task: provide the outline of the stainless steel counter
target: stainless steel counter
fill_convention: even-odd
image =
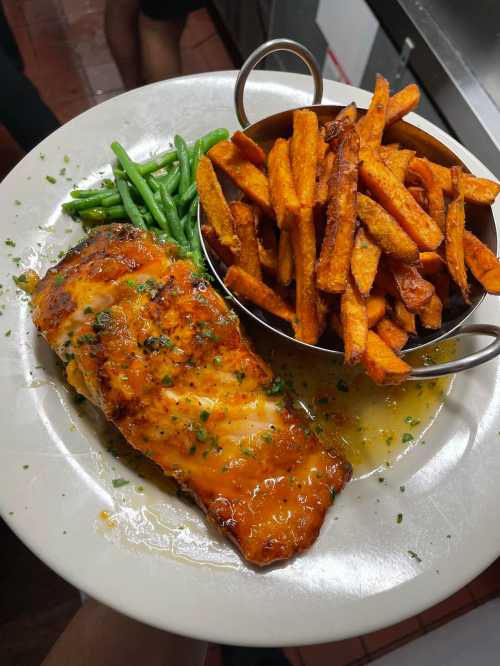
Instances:
[[[410,58],[409,65],[440,112],[462,143],[481,159],[500,178],[500,2],[496,0],[476,0],[472,2],[464,0],[368,0],[369,5],[385,31],[399,49],[406,37],[410,37],[415,46]]]

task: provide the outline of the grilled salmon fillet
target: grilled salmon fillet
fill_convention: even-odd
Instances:
[[[159,243],[148,233],[126,224],[114,224],[99,228],[67,254],[38,284],[33,294],[33,322],[65,364],[69,384],[99,407],[133,447],[153,460],[191,496],[221,532],[234,542],[248,561],[261,566],[290,557],[310,546],[316,539],[328,507],[350,477],[351,467],[335,450],[323,447],[299,414],[293,411],[269,367],[251,348],[240,328],[238,317],[189,260],[175,259],[172,246]]]

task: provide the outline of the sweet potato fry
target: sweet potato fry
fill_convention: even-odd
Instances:
[[[347,281],[345,290],[341,297],[340,316],[342,326],[344,343],[344,362],[347,364],[353,364],[359,362],[366,348],[366,341],[368,329],[366,303],[359,292],[351,276],[349,276]]]
[[[470,174],[463,174],[463,184],[465,201],[481,205],[492,205],[496,197],[500,191],[500,183],[488,179],[476,177]],[[451,172],[450,168],[428,161],[428,164],[432,171],[436,182],[446,194],[453,195]],[[417,160],[424,159],[415,157],[410,164],[410,169]]]
[[[366,303],[367,313],[367,320],[368,328],[373,328],[381,318],[385,315],[386,309],[386,303],[384,295],[373,291],[368,298]]]
[[[454,199],[449,203],[446,218],[445,249],[445,254],[449,272],[451,277],[459,287],[465,302],[469,304],[469,289],[465,264],[463,235],[464,236],[465,215],[464,204],[464,191],[462,173],[461,167],[452,167],[451,170],[454,193]]]
[[[395,143],[388,144],[382,145],[378,147],[378,153],[380,157],[384,160],[394,153],[400,150],[400,144]]]
[[[237,237],[234,232],[234,223],[230,209],[224,196],[211,162],[207,157],[203,156],[200,160],[196,175],[196,182],[201,204],[210,224],[214,229],[218,237],[221,244],[230,248],[233,253],[239,252],[239,242]]]
[[[357,109],[355,104],[351,103],[350,105],[341,110],[333,121],[325,123],[325,140],[329,143],[332,150],[335,151],[337,150],[343,135],[348,130],[355,125],[357,118]]]
[[[400,183],[404,183],[407,171],[410,163],[415,155],[415,151],[404,149],[392,152],[387,156],[382,158],[383,161],[389,170],[390,170]]]
[[[444,195],[442,187],[437,182],[427,159],[420,159],[418,160],[413,160],[409,169],[410,173],[420,181],[426,190],[426,196],[428,204],[428,212],[438,225],[441,230],[445,230],[446,217]]]
[[[284,286],[288,286],[291,282],[293,278],[293,271],[294,267],[293,258],[293,252],[290,232],[284,229],[283,229],[280,234],[278,249],[278,260],[277,277],[278,283]]]
[[[295,267],[296,289],[296,319],[294,323],[295,334],[298,339],[311,344],[315,344],[319,337],[320,331],[317,307],[318,296],[315,279],[316,242],[312,208],[301,208],[296,224],[291,231]]]
[[[281,318],[291,322],[294,317],[294,312],[282,298],[263,282],[257,279],[238,266],[233,265],[228,270],[225,277],[225,283],[228,288],[233,291],[241,298],[250,301],[259,307]]]
[[[373,149],[365,148],[361,152],[360,174],[364,183],[371,191],[376,199],[397,221],[415,242],[420,250],[435,250],[443,240],[443,235],[436,223],[416,202],[412,196],[385,165]]]
[[[386,122],[387,111],[389,99],[389,82],[382,76],[377,73],[374,91],[370,105],[365,115],[359,119],[356,125],[360,140],[360,145],[375,147],[380,146],[384,129]]]
[[[473,234],[465,229],[464,238],[465,261],[474,276],[487,292],[493,294],[500,294],[500,263],[496,255]]]
[[[335,163],[335,155],[332,151],[328,151],[318,170],[319,177],[318,178],[316,193],[316,207],[322,208],[326,205],[329,193],[329,186]]]
[[[350,266],[356,220],[356,202],[359,144],[359,139],[356,132],[353,128],[344,134],[335,162],[335,168],[332,180],[332,196],[329,202],[327,212],[327,223],[317,268],[317,283],[319,288],[330,293],[342,293],[345,287]]]
[[[434,252],[423,252],[419,254],[420,268],[420,272],[426,276],[431,275],[443,270],[446,270],[446,265],[442,257],[438,253]]]
[[[416,268],[393,258],[388,258],[388,264],[393,276],[402,301],[410,312],[420,312],[423,307],[428,304],[431,299],[434,292],[434,288],[432,284],[424,279]]]
[[[211,148],[208,152],[208,156],[213,163],[221,169],[246,196],[260,207],[265,214],[272,218],[274,214],[270,199],[268,178],[253,163],[243,157],[242,153],[236,145],[230,141],[226,140],[218,143]]]
[[[378,263],[379,265],[377,275],[375,279],[375,286],[379,292],[385,295],[389,295],[394,298],[398,298],[399,294],[393,275],[388,269],[383,260]]]
[[[365,352],[362,359],[367,375],[377,384],[382,385],[395,385],[403,383],[407,378],[410,373],[412,368],[391,350],[391,348],[373,331],[369,329],[367,337],[367,344]]]
[[[428,201],[425,189],[419,186],[408,186],[407,189],[412,195],[415,200],[420,206],[422,208],[427,212],[429,212],[428,207]]]
[[[257,166],[260,167],[264,165],[266,161],[266,156],[264,151],[256,142],[243,132],[236,130],[231,137],[231,141],[237,146],[244,158],[248,160]]]
[[[416,244],[389,213],[385,209],[370,198],[362,193],[358,193],[357,198],[357,212],[360,219],[366,227],[375,241],[386,254],[396,257],[407,263],[412,263],[418,261],[418,248]]]
[[[208,243],[214,252],[222,261],[228,267],[237,262],[237,255],[234,254],[230,247],[221,243],[218,235],[213,226],[208,224],[202,225],[202,232],[204,240]]]
[[[259,255],[255,216],[253,208],[247,204],[237,201],[230,203],[230,208],[234,221],[236,233],[240,241],[240,251],[237,261],[237,265],[253,276],[258,280],[262,280],[262,276]]]
[[[355,102],[351,102],[351,103],[339,111],[339,112],[335,118],[335,120],[343,120],[347,117],[353,125],[356,122],[358,114],[357,109]]]
[[[324,159],[327,152],[329,148],[329,144],[325,141],[326,131],[324,127],[321,127],[318,131],[317,154],[317,161],[318,165]]]
[[[403,348],[407,342],[408,338],[407,332],[385,316],[384,318],[379,321],[375,328],[375,331],[380,337],[394,352],[399,353]]]
[[[293,132],[291,142],[291,156],[292,170],[297,194],[299,201],[302,206],[312,207],[315,201],[316,187],[318,120],[317,114],[309,110],[298,110],[293,112]]]
[[[259,258],[262,270],[267,274],[273,277],[275,277],[277,273],[278,258],[276,252],[264,246],[261,240],[262,239],[258,239],[258,246]]]
[[[357,231],[355,237],[351,260],[351,270],[356,286],[363,297],[367,297],[371,290],[376,275],[381,254],[381,250],[369,234],[361,226]]]
[[[289,142],[279,137],[275,142],[268,156],[268,172],[271,201],[275,212],[278,225],[280,229],[288,228],[293,223],[295,218],[298,214],[300,205],[295,188],[290,158],[289,146]]]
[[[448,271],[442,271],[437,273],[436,273],[429,276],[429,281],[434,285],[436,292],[442,303],[443,307],[447,307],[449,301],[450,283],[450,279]]]
[[[420,320],[424,328],[437,330],[441,328],[442,324],[442,313],[443,305],[438,295],[434,293],[429,302],[419,313]]]
[[[402,328],[402,329],[411,334],[416,334],[416,316],[408,310],[400,298],[394,300],[393,313],[393,318],[396,324]]]
[[[390,126],[398,121],[415,108],[416,108],[420,100],[420,92],[419,87],[415,84],[410,84],[390,97],[387,110],[386,127]]]

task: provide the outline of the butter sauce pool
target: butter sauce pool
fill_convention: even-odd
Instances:
[[[334,446],[343,453],[353,466],[353,480],[381,472],[389,467],[410,448],[417,444],[425,444],[425,432],[436,417],[451,386],[450,377],[421,381],[409,381],[399,386],[378,387],[365,375],[360,367],[349,368],[344,366],[341,358],[296,349],[284,341],[276,342],[276,338],[261,334],[250,336],[256,340],[255,349],[268,361],[276,375],[282,378],[293,396],[297,407],[303,409],[311,420],[311,428],[326,446]],[[404,357],[413,366],[428,365],[450,361],[456,356],[456,341],[450,340],[409,354]]]

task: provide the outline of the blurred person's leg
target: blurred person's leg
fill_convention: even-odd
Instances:
[[[149,83],[181,75],[181,64],[180,41],[188,14],[206,5],[206,0],[179,0],[173,1],[163,0],[140,0],[141,11],[139,21],[143,78]]]
[[[141,50],[138,24],[139,16],[140,0],[108,0],[106,5],[105,20],[105,28],[107,41],[126,88],[131,89],[141,86],[144,82],[141,70]]]
[[[150,627],[127,617],[90,598],[73,618],[44,661],[42,666],[141,666],[203,666],[206,656],[207,646],[205,642],[185,638]]]
[[[15,41],[0,3],[0,80],[2,84],[2,93],[0,97],[0,123],[4,125],[12,136],[25,151],[29,151],[59,126],[57,118],[41,99],[37,90],[31,82],[22,72],[23,64]]]

